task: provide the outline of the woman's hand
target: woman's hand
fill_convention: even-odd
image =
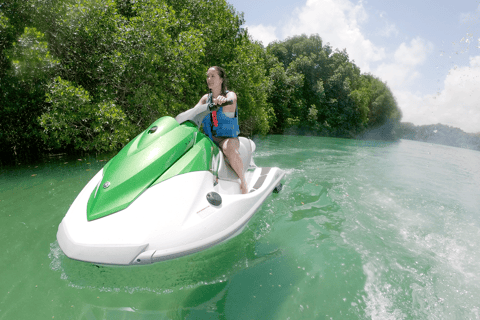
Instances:
[[[216,96],[218,97],[213,99],[214,104],[219,105],[220,105],[224,104],[227,100],[227,98],[223,96],[219,95],[220,96]]]

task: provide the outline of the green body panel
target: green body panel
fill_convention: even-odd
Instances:
[[[146,130],[140,134],[128,144],[113,158],[107,164],[104,168],[103,177],[100,183],[90,196],[87,206],[87,217],[89,221],[103,217],[126,208],[143,192],[155,182],[158,183],[163,174],[168,172],[170,178],[174,172],[183,173],[190,171],[208,170],[211,162],[212,147],[209,139],[199,132],[196,126],[189,122],[179,125],[176,120],[170,117],[162,117],[156,121]],[[185,168],[175,164],[180,158],[184,164]],[[207,151],[200,149],[209,144],[205,142],[210,143]],[[193,148],[197,139],[199,143],[198,148]],[[183,155],[188,155],[189,160],[183,160]],[[106,182],[110,183],[109,187],[103,188]],[[158,127],[153,133],[152,127]],[[171,170],[172,165],[177,169]],[[192,153],[188,151],[194,149]]]
[[[216,155],[219,151],[217,146],[213,144],[209,138],[203,134],[199,133],[197,139],[195,146],[190,149],[186,154],[173,165],[152,184],[154,185],[180,174],[197,171],[209,171],[212,166],[212,155]]]

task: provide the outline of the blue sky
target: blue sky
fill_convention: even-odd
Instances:
[[[304,33],[308,35],[318,33],[325,43],[329,43],[333,48],[346,49],[351,59],[361,68],[362,72],[370,72],[388,83],[404,115],[402,121],[411,122],[417,125],[440,123],[460,128],[467,132],[480,132],[480,0],[435,1],[431,0],[371,0],[367,1],[345,0],[227,0],[237,11],[244,12],[245,24],[251,36],[265,45],[274,40],[284,40],[288,37]]]

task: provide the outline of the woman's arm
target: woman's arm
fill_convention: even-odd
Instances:
[[[205,94],[199,101],[195,106],[195,107],[199,105],[206,104],[208,99],[208,94]]]

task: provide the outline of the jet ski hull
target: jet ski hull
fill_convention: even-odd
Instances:
[[[245,179],[251,193],[241,194],[238,176],[227,163],[218,147],[198,129],[201,121],[215,106],[207,105],[198,105],[174,118],[166,116],[158,119],[129,143],[94,176],[76,198],[59,226],[57,239],[61,249],[69,258],[101,264],[124,265],[146,264],[178,257],[205,249],[228,239],[240,232],[272,191],[277,189],[284,174],[279,168],[257,168],[251,156],[255,150],[255,142],[239,136],[239,155],[242,161]]]
[[[279,184],[285,172],[278,168],[264,168],[252,167],[244,173],[251,193],[241,195],[238,181],[231,179],[220,179],[216,183],[216,176],[210,171],[197,171],[177,175],[147,189],[125,209],[99,219],[88,221],[87,216],[87,201],[102,180],[103,170],[98,173],[85,187],[77,197],[59,226],[57,237],[60,247],[67,256],[73,259],[101,264],[124,265],[146,264],[175,258],[203,250],[222,242],[240,233],[265,200]],[[221,198],[221,204],[213,204],[208,201],[207,194],[214,192]]]

